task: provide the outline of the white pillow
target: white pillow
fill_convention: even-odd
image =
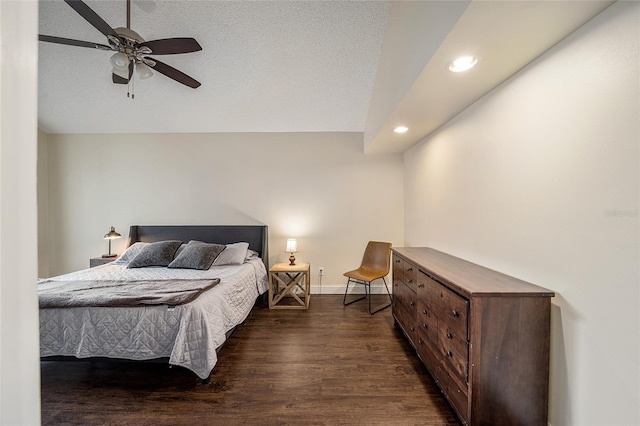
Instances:
[[[132,245],[128,247],[118,259],[113,262],[113,264],[124,265],[128,265],[131,261],[134,258],[141,252],[144,247],[151,243],[141,242],[137,242]]]
[[[237,264],[243,264],[247,255],[249,243],[243,242],[238,242],[240,243],[227,244],[225,248],[217,257],[213,262],[212,266],[230,265]]]

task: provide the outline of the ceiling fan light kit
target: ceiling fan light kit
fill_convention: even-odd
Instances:
[[[128,57],[124,54],[120,52],[118,52],[111,56],[110,61],[113,67],[119,70],[127,70],[129,61]]]
[[[111,28],[106,22],[81,0],[63,0],[95,28],[106,36],[109,45],[45,35],[39,35],[39,41],[103,50],[116,51],[109,59],[112,66],[112,81],[116,84],[128,84],[133,99],[133,71],[135,66],[136,73],[141,80],[150,78],[153,74],[152,69],[178,82],[194,89],[199,87],[201,83],[171,66],[145,55],[164,55],[196,52],[203,49],[194,38],[171,38],[146,41],[136,32],[130,29],[130,0],[127,0],[127,28]]]
[[[137,64],[136,65],[136,72],[141,80],[144,80],[149,78],[153,76],[153,72],[152,72],[150,67],[144,63],[139,63]]]

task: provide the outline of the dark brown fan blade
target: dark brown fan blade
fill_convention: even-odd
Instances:
[[[124,78],[119,75],[112,73],[112,79],[113,83],[118,84],[128,84],[128,83],[132,76],[134,69],[134,65],[133,61],[129,61],[129,77],[128,79]]]
[[[90,42],[72,39],[43,35],[39,35],[39,40],[41,41],[60,44],[91,48],[103,50],[112,50],[109,46],[101,44]]]
[[[153,58],[145,57],[144,60],[153,61],[146,64],[150,66],[155,70],[174,80],[187,86],[195,89],[201,85],[198,81],[178,70]],[[152,66],[150,64],[153,62],[156,64]]]
[[[151,49],[151,54],[158,55],[189,53],[201,50],[203,49],[196,40],[192,38],[169,38],[165,39],[146,41],[138,45],[141,47],[147,47]]]
[[[87,21],[98,30],[106,36],[111,36],[119,38],[116,32],[98,15],[88,6],[84,2],[80,0],[64,0],[70,6]]]

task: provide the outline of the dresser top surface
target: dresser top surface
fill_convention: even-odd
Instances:
[[[391,250],[401,257],[416,264],[424,272],[433,276],[448,286],[462,294],[470,297],[495,296],[510,296],[552,297],[555,295],[553,291],[487,268],[428,247],[395,247]]]

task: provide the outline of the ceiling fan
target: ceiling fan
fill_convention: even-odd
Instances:
[[[85,3],[80,0],[63,0],[81,16],[99,31],[107,37],[108,45],[53,36],[39,35],[39,41],[104,50],[117,52],[110,59],[112,66],[112,82],[118,84],[128,84],[133,82],[133,72],[135,68],[139,78],[144,79],[152,75],[151,69],[156,71],[178,82],[194,89],[202,84],[184,73],[154,58],[150,58],[146,55],[161,55],[189,53],[203,49],[194,38],[169,38],[146,41],[137,33],[130,29],[130,0],[127,0],[127,28],[113,28],[109,25]]]

